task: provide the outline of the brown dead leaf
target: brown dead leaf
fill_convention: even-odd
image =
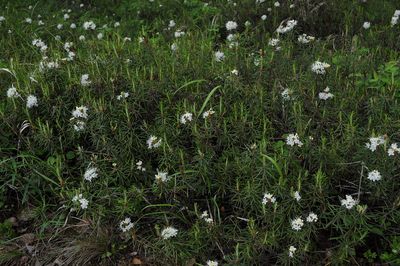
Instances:
[[[134,265],[143,265],[144,264],[140,258],[139,257],[135,257],[131,260],[131,264]]]

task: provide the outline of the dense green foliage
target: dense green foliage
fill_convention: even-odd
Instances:
[[[218,261],[219,265],[322,264],[334,265],[380,263],[400,264],[400,197],[399,150],[390,155],[391,145],[400,141],[400,23],[392,25],[391,18],[400,6],[397,0],[339,1],[301,0],[281,1],[279,8],[270,0],[257,4],[255,0],[229,1],[170,0],[112,1],[38,1],[1,1],[0,29],[0,264],[24,263],[28,264],[57,262],[61,265],[122,265],[138,262],[154,265],[205,265],[208,260]],[[316,74],[311,67],[316,60],[330,64],[324,75]],[[298,21],[286,34],[275,31],[289,19]],[[163,239],[161,231],[168,226],[178,229],[176,237]],[[78,106],[87,106],[87,118],[72,116]],[[348,195],[359,202],[352,208],[346,208],[341,202]],[[147,141],[151,135],[161,140],[160,147],[149,149]],[[119,224],[128,216],[134,226],[124,233]],[[303,145],[288,145],[290,134],[296,134]],[[300,43],[297,38],[303,33],[316,38],[308,43]],[[372,136],[382,143],[374,150],[366,146]],[[263,202],[264,193],[272,193],[277,202]],[[304,224],[294,231],[292,221],[300,216]],[[181,124],[181,116],[187,112],[192,113],[192,120]],[[379,171],[381,179],[373,182],[369,177],[373,170]],[[328,86],[333,96],[325,100],[320,95]],[[84,180],[89,168],[97,173],[91,181]],[[85,30],[83,24],[93,20],[97,29]],[[305,221],[311,211],[317,215],[317,222]],[[228,21],[236,22],[239,27],[230,30],[225,26]],[[75,197],[80,194],[88,201],[87,208]],[[216,51],[224,52],[224,59],[216,60]],[[74,130],[80,121],[85,124],[82,130]],[[289,246],[297,248],[293,255],[289,257]],[[206,117],[202,116],[208,109],[216,112]],[[155,179],[167,173],[166,182]],[[28,94],[37,97],[27,104]],[[279,45],[270,43],[273,38],[279,39]],[[178,30],[185,33],[180,37],[175,37]],[[201,214],[208,211],[208,222]],[[127,91],[129,97],[117,97]],[[88,73],[88,83],[81,78]],[[295,200],[297,191],[302,199]]]

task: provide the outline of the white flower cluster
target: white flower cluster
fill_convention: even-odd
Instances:
[[[229,48],[239,47],[237,46],[239,46],[239,42],[237,40],[239,35],[238,34],[234,34],[230,33],[227,37],[228,45],[229,43]]]
[[[119,94],[116,98],[117,100],[126,99],[128,96],[129,98],[129,92],[121,92],[120,95]]]
[[[18,93],[16,88],[12,85],[7,91],[7,97],[10,98],[17,98],[22,96]]]
[[[311,68],[312,72],[313,72],[319,75],[324,75],[326,73],[326,69],[330,67],[330,65],[324,62],[316,61],[312,64]]]
[[[238,24],[234,21],[228,21],[225,26],[227,27],[225,28],[229,31],[236,30],[238,26]]]
[[[168,29],[170,29],[176,26],[176,24],[174,20],[170,20],[169,22]]]
[[[85,30],[95,30],[96,28],[96,24],[92,21],[86,21],[88,22],[84,22],[83,27]]]
[[[84,179],[90,182],[94,179],[98,177],[98,169],[95,167],[88,167],[84,174]]]
[[[303,35],[299,35],[298,38],[298,42],[302,44],[306,44],[310,43],[310,42],[315,40],[315,37],[307,35],[308,34],[301,34]]]
[[[304,221],[302,217],[299,216],[292,220],[291,221],[291,228],[296,231],[297,231],[301,230],[304,225]],[[318,217],[314,212],[310,212],[306,218],[306,221],[309,223],[314,223],[318,221]]]
[[[208,110],[204,112],[203,112],[202,116],[204,120],[205,119],[209,117],[215,113],[216,112],[211,109]]]
[[[75,122],[74,127],[75,131],[80,131],[84,130],[86,124],[84,120],[86,120],[88,117],[88,113],[87,115],[88,108],[85,106],[79,106],[81,107],[76,107],[74,111],[72,112],[72,116],[71,121],[73,121]]]
[[[291,96],[293,92],[289,88],[285,88],[281,93],[281,96],[284,101],[287,101],[291,99]]]
[[[145,169],[142,165],[143,165],[143,163],[140,159],[136,164],[137,168],[136,166],[137,170],[143,171],[142,172],[146,171],[146,167]]]
[[[306,221],[309,223],[314,223],[318,221],[318,217],[315,213],[311,212],[310,212],[308,216],[306,217]]]
[[[399,23],[400,15],[400,10],[395,10],[395,12],[391,19],[391,25],[393,26],[398,24]]]
[[[179,231],[175,228],[170,226],[171,227],[167,227],[163,229],[161,233],[161,237],[164,239],[168,239],[176,236],[178,232]]]
[[[341,205],[348,209],[352,209],[354,206],[358,204],[358,200],[354,199],[353,198],[351,195],[346,195],[346,199],[341,199]]]
[[[377,137],[372,137],[369,139],[369,143],[366,143],[366,147],[372,151],[374,152],[377,148],[380,145],[385,143],[385,141],[384,136],[379,136]]]
[[[269,193],[265,193],[262,200],[262,204],[265,205],[268,203],[272,203],[272,204],[276,202],[276,199],[273,194]]]
[[[89,74],[83,74],[81,77],[80,81],[81,85],[85,87],[90,85],[91,83],[90,79],[89,78]]]
[[[276,51],[282,50],[281,49],[280,45],[279,47],[280,40],[277,38],[271,38],[268,43],[268,45],[274,47]]]
[[[66,42],[64,45],[64,49],[67,53],[67,57],[64,59],[63,60],[69,61],[73,61],[76,55],[71,49],[73,45],[73,43],[71,42]]]
[[[299,192],[300,191],[295,191],[293,195],[293,197],[297,200],[295,201],[300,201],[301,200],[301,196]]]
[[[148,149],[152,149],[160,147],[162,142],[162,139],[159,139],[158,137],[151,135],[146,142],[148,146]]]
[[[394,156],[396,152],[397,153],[400,153],[400,148],[399,148],[397,143],[392,143],[390,146],[389,150],[388,148],[388,155],[390,156]]]
[[[296,144],[299,148],[300,147],[304,144],[300,141],[298,134],[296,133],[294,134],[288,134],[288,136],[286,138],[286,144],[290,146],[295,146]]]
[[[179,38],[185,35],[185,32],[180,30],[176,30],[174,34],[175,38]]]
[[[284,34],[293,30],[293,29],[297,24],[298,22],[295,20],[289,20],[285,22],[282,22],[276,31],[281,34]]]
[[[374,182],[377,181],[381,180],[382,177],[379,171],[378,170],[374,170],[370,172],[369,171],[367,178],[372,181]]]
[[[186,124],[188,122],[192,121],[193,117],[193,114],[189,112],[187,112],[183,114],[180,118],[180,123],[182,124]]]
[[[131,221],[132,220],[128,217],[126,218],[122,221],[121,221],[119,226],[122,231],[122,232],[126,232],[132,229],[134,225],[133,224]]]
[[[173,43],[173,45],[172,43],[170,47],[173,52],[177,51],[178,50],[178,46],[177,43]]]
[[[300,229],[304,226],[304,222],[302,218],[300,217],[298,217],[294,219],[291,222],[291,228],[296,231],[302,230]]]
[[[79,202],[80,204],[81,209],[87,209],[88,205],[88,200],[84,198],[82,194],[81,194],[74,196],[72,200],[74,202]]]
[[[48,57],[44,56],[43,55],[42,61],[39,62],[39,71],[42,72],[46,71],[47,70],[55,69],[59,68],[59,64],[57,60],[55,61],[48,61]]]
[[[161,172],[159,170],[155,176],[155,180],[163,183],[166,182],[170,180],[170,177],[169,177],[167,172]]]
[[[208,211],[204,211],[201,215],[200,218],[204,220],[206,223],[211,224],[213,223],[213,220],[208,213]]]
[[[207,266],[218,266],[218,262],[216,261],[208,260],[206,263]]]
[[[45,52],[47,50],[48,46],[40,39],[35,39],[32,41],[32,45],[39,48],[41,52]]]
[[[220,62],[224,60],[225,58],[225,57],[224,53],[220,51],[216,51],[214,55],[215,56],[215,60],[216,62]]]
[[[327,100],[334,97],[334,96],[331,92],[330,94],[330,89],[331,88],[327,87],[322,91],[324,92],[320,92],[318,96],[319,96],[319,99],[323,100]]]
[[[294,257],[294,253],[296,252],[297,248],[293,246],[290,246],[289,249],[289,257]]]
[[[38,101],[37,97],[33,95],[29,95],[27,98],[26,107],[30,109],[31,108],[33,107],[38,106]]]
[[[369,29],[371,25],[371,23],[366,21],[367,22],[364,22],[362,27],[365,29]]]

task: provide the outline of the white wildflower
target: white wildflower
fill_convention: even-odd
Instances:
[[[220,51],[216,51],[214,55],[215,57],[215,61],[219,62],[223,61],[225,57],[224,53]]]
[[[142,171],[143,172],[147,170],[142,166],[143,164],[143,163],[140,159],[136,164],[138,170]]]
[[[279,27],[278,27],[276,31],[281,34],[284,34],[291,31],[296,26],[298,22],[295,20],[288,20],[286,23],[282,22]]]
[[[167,172],[161,172],[159,170],[155,176],[156,181],[165,182],[169,181],[170,179],[170,177],[169,177]]]
[[[304,144],[299,140],[299,137],[297,133],[293,134],[288,134],[288,136],[286,138],[286,144],[290,146],[295,146],[296,144],[299,148],[300,147]]]
[[[83,131],[85,129],[86,123],[83,121],[78,121],[80,120],[76,121],[74,125],[73,126],[75,131],[80,132],[78,131]]]
[[[369,139],[369,143],[366,143],[366,147],[372,151],[374,152],[377,148],[380,145],[385,143],[385,141],[384,136],[379,136],[377,137],[372,137]]]
[[[301,196],[299,192],[300,191],[295,191],[293,195],[293,197],[297,200],[295,201],[300,201],[301,200]]]
[[[175,38],[179,38],[185,35],[185,32],[181,31],[182,30],[177,30],[177,32],[176,30],[174,34]]]
[[[98,169],[95,167],[88,167],[84,174],[84,179],[91,182],[94,179],[98,177]]]
[[[364,22],[363,25],[364,30],[365,29],[369,29],[371,25],[371,23],[369,22]]]
[[[129,92],[121,92],[120,95],[119,95],[116,97],[118,101],[119,100],[124,99],[128,97],[129,97]]]
[[[265,14],[261,16],[261,18],[264,22],[267,18],[267,14],[266,16]]]
[[[168,239],[176,236],[178,232],[178,230],[176,228],[172,227],[167,227],[163,229],[161,233],[161,237],[164,239]]]
[[[315,37],[307,35],[308,34],[301,34],[303,35],[299,35],[298,38],[298,42],[302,44],[305,44],[310,43],[310,42],[315,40]]]
[[[397,24],[398,24],[400,16],[400,10],[395,10],[395,12],[391,19],[391,26],[393,26]]]
[[[87,209],[88,205],[88,200],[84,198],[82,194],[81,194],[74,196],[72,200],[74,202],[78,202],[80,203],[81,209]]]
[[[151,135],[146,142],[148,146],[148,150],[149,149],[157,148],[161,146],[162,140],[155,136]]]
[[[188,122],[192,121],[193,117],[193,114],[188,112],[187,112],[183,114],[180,119],[180,123],[182,124],[186,124]]]
[[[76,118],[80,118],[87,119],[88,117],[88,113],[87,115],[88,108],[85,106],[79,106],[81,107],[76,107],[74,111],[72,113],[73,117]]]
[[[29,95],[27,98],[26,106],[27,108],[31,108],[37,106],[38,106],[38,101],[37,97],[33,95]]]
[[[174,44],[171,44],[170,49],[174,52],[178,50],[178,45],[176,43],[172,43]]]
[[[295,246],[290,246],[289,249],[289,257],[293,257],[295,252],[296,252],[297,248],[293,247]]]
[[[96,28],[96,24],[92,21],[86,21],[88,22],[84,22],[83,27],[85,30],[95,30]]]
[[[11,86],[7,91],[7,97],[10,98],[16,98],[20,97],[20,95],[17,91],[17,89],[13,86]]]
[[[287,88],[286,88],[281,92],[281,96],[284,101],[287,101],[291,99],[292,92],[293,91]]]
[[[174,20],[170,20],[168,26],[169,30],[170,29],[176,26],[176,24]]]
[[[229,31],[231,31],[237,29],[238,25],[236,22],[232,21],[228,21],[225,26],[227,27],[225,28]]]
[[[206,262],[206,266],[218,266],[218,262],[216,261],[209,260]]]
[[[205,119],[209,117],[215,113],[216,112],[211,109],[208,110],[204,112],[203,112],[202,116],[204,120]]]
[[[318,221],[318,217],[315,213],[311,212],[310,212],[306,219],[307,222],[312,223],[316,222]]]
[[[375,170],[374,170],[370,172],[369,171],[367,178],[372,181],[374,182],[377,181],[381,180],[382,177],[379,171]]]
[[[388,150],[388,155],[390,156],[394,156],[396,152],[399,153],[400,153],[400,148],[399,148],[397,143],[392,143],[389,149]]]
[[[352,209],[354,206],[358,204],[358,200],[354,199],[353,198],[351,195],[346,195],[346,199],[341,199],[341,205],[348,209]]]
[[[122,221],[121,221],[119,226],[122,231],[122,232],[126,232],[132,229],[134,225],[133,224],[131,221],[132,220],[128,217],[126,218]]]
[[[279,45],[280,40],[276,38],[271,38],[268,43],[269,46],[276,47]]]
[[[291,222],[291,227],[292,229],[297,231],[302,230],[300,229],[304,226],[304,222],[302,218],[300,217],[298,217],[294,219]]]
[[[276,202],[276,199],[273,194],[269,193],[265,193],[262,200],[262,204],[265,205],[268,203],[272,203],[272,204]]]
[[[324,75],[326,73],[326,69],[330,67],[330,65],[324,62],[316,61],[312,64],[311,68],[312,72],[313,72],[320,75]]]
[[[328,87],[326,87],[323,92],[320,92],[318,96],[319,96],[319,99],[323,100],[327,100],[334,97],[335,96],[331,93],[330,92],[330,88]]]
[[[81,78],[80,82],[82,86],[88,86],[92,83],[91,82],[89,79],[89,74],[83,74],[81,77]]]

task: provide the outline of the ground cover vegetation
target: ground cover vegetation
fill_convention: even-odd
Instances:
[[[399,171],[400,141],[400,71],[399,67],[400,31],[400,3],[395,0],[304,0],[282,1],[256,0],[224,0],[58,1],[0,0],[0,265],[7,265],[378,265],[400,265],[400,175]]]

